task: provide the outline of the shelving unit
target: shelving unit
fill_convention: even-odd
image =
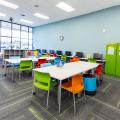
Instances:
[[[15,56],[20,56],[22,58],[28,55],[25,54],[29,51],[35,51],[33,50],[19,50],[9,49],[5,49],[4,52],[3,56],[5,56],[2,58],[6,59],[10,59],[8,58]]]

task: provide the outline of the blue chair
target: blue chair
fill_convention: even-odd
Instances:
[[[88,95],[95,95],[96,93],[97,86],[96,83],[96,76],[94,76],[90,74],[85,74],[84,77],[84,81],[85,93]]]
[[[44,67],[52,66],[52,64],[50,63],[44,63],[40,65],[41,68]]]
[[[58,57],[54,59],[54,63],[52,64],[57,65],[61,60],[61,58]]]

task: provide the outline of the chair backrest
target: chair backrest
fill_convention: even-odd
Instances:
[[[50,50],[50,54],[55,54],[55,51],[54,50]]]
[[[32,60],[24,60],[20,61],[20,70],[32,70],[33,66]]]
[[[57,55],[55,54],[53,54],[53,57],[57,57]]]
[[[27,56],[32,56],[33,54],[33,52],[32,51],[28,51],[27,54]]]
[[[42,85],[38,86],[42,88],[40,89],[44,89],[44,86],[48,88],[49,90],[50,86],[51,78],[49,73],[44,73],[36,71],[35,70],[35,74],[34,79],[36,83],[37,81],[37,83]]]
[[[40,65],[47,62],[47,60],[45,59],[38,59],[38,60],[37,64]]]
[[[47,53],[47,50],[46,49],[42,49],[42,53]]]
[[[39,55],[39,52],[41,55],[41,49],[37,49]]]
[[[76,56],[75,56],[69,61],[71,62],[75,62],[80,61],[80,58]]]
[[[81,75],[76,75],[72,77],[72,87],[80,86],[84,86],[83,76]]]
[[[51,55],[48,51],[46,55],[49,57]]]
[[[38,54],[38,50],[34,50],[34,56],[37,56]]]
[[[93,56],[94,59],[97,59],[102,60],[103,59],[103,55],[99,53],[94,53]]]
[[[74,56],[77,56],[81,58],[85,57],[84,56],[84,53],[82,52],[76,52],[76,55]]]
[[[95,59],[88,59],[88,62],[96,63],[98,61]]]
[[[42,53],[41,57],[47,57],[47,55],[43,55]]]
[[[65,51],[65,55],[68,56],[72,56],[72,52],[70,51]]]
[[[102,64],[99,64],[95,71],[95,74],[98,75],[102,75],[103,73],[103,68]]]
[[[50,63],[44,63],[40,65],[41,68],[44,67],[52,66],[52,64]]]
[[[60,62],[61,58],[57,57],[54,59],[54,65],[56,65]]]
[[[64,53],[62,51],[58,50],[56,52],[57,55],[62,55]]]
[[[61,58],[62,60],[66,61],[67,57],[66,55],[62,55]]]
[[[89,59],[93,58],[91,53],[89,53],[85,56]]]

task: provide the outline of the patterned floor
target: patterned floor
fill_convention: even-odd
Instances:
[[[0,69],[2,75],[0,77],[0,120],[120,120],[120,78],[116,78],[104,75],[104,81],[102,85],[97,89],[97,93],[96,96],[90,97],[92,96],[87,96],[87,100],[85,101],[84,97],[80,97],[76,96],[76,101],[77,111],[76,115],[74,115],[73,108],[73,104],[72,95],[68,94],[66,91],[62,91],[62,110],[61,114],[58,114],[57,93],[57,88],[50,92],[49,107],[50,108],[46,109],[46,97],[47,93],[42,91],[38,90],[36,96],[32,96],[32,81],[31,74],[29,73],[24,73],[20,76],[24,76],[19,81],[17,77],[18,75],[16,74],[14,83],[10,78],[11,74],[5,78],[4,75],[4,69]]]

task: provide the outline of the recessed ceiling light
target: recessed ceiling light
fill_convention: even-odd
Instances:
[[[38,8],[40,6],[38,5],[34,5],[35,8]]]
[[[15,4],[8,2],[4,0],[0,0],[0,5],[2,5],[13,9],[17,9],[19,6]]]
[[[76,10],[69,5],[64,2],[60,2],[55,6],[67,12],[71,12]]]
[[[0,12],[0,16],[5,17],[6,15],[7,14],[1,13]]]
[[[49,17],[45,15],[38,13],[34,13],[34,16],[44,19],[49,19]]]
[[[20,21],[25,23],[32,24],[33,24],[33,22],[25,19],[20,19]]]
[[[22,17],[27,16],[24,14],[20,14]]]

